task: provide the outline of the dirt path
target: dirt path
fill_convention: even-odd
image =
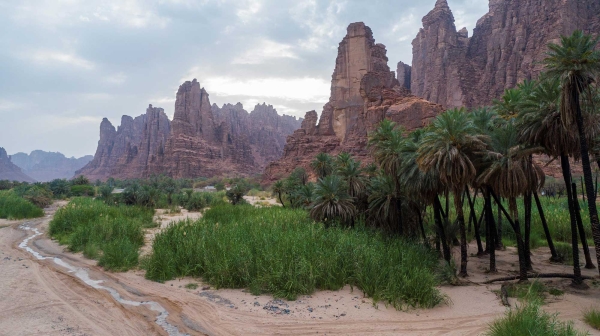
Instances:
[[[374,307],[370,299],[365,299],[359,290],[346,288],[336,292],[324,291],[292,301],[273,300],[269,295],[255,296],[243,290],[214,290],[196,279],[184,278],[162,284],[145,280],[142,271],[119,273],[106,272],[79,254],[68,253],[45,235],[40,235],[28,241],[28,247],[46,257],[56,257],[79,271],[71,272],[51,259],[38,260],[34,255],[19,247],[23,240],[34,234],[33,228],[45,233],[50,217],[31,221],[0,223],[0,256],[0,334],[15,335],[168,335],[167,331],[156,323],[158,313],[145,304],[135,305],[119,303],[111,293],[101,288],[95,288],[82,280],[80,270],[88,274],[90,279],[103,281],[90,283],[115,290],[122,299],[137,302],[155,302],[168,312],[167,322],[179,332],[193,335],[318,334],[363,335],[401,334],[406,335],[478,335],[484,333],[489,323],[505,311],[493,291],[499,289],[500,284],[453,287],[441,287],[451,303],[428,310],[414,310],[403,312],[381,305]],[[582,310],[594,305],[600,307],[600,290],[596,284],[589,290],[580,293],[569,288],[568,281],[554,280],[551,285],[565,290],[565,295],[550,299],[544,310],[560,313],[560,319],[574,319],[579,328],[598,335],[581,322]],[[498,267],[502,276],[516,269],[516,254],[511,248],[498,253]],[[484,272],[487,260],[473,257],[469,261],[470,281],[481,282],[490,276]],[[569,272],[568,266],[550,265],[543,250],[537,250],[534,259],[534,268],[539,271],[554,270]],[[199,285],[196,289],[185,288],[190,283]],[[596,270],[584,270],[589,275],[596,275]]]

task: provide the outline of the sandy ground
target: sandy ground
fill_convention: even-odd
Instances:
[[[448,296],[449,304],[426,310],[412,310],[401,312],[381,304],[376,306],[357,289],[352,290],[348,287],[336,292],[324,291],[300,297],[295,301],[275,300],[269,295],[254,296],[244,290],[226,289],[216,290],[196,279],[186,278],[167,282],[163,284],[146,280],[140,270],[123,273],[107,273],[79,254],[71,254],[43,235],[31,241],[29,246],[43,255],[59,257],[71,264],[86,270],[92,279],[101,280],[103,285],[113,288],[124,298],[136,301],[156,301],[169,311],[168,322],[176,326],[181,332],[193,335],[290,335],[326,334],[349,335],[401,335],[481,335],[493,319],[502,316],[506,309],[500,302],[494,292],[500,288],[500,284],[480,285],[488,278],[515,273],[517,258],[513,248],[498,252],[499,275],[486,275],[487,258],[470,257],[468,286],[441,287],[441,291]],[[156,313],[143,306],[135,307],[119,304],[107,292],[92,288],[50,260],[37,260],[17,245],[31,233],[18,228],[20,223],[3,221],[0,225],[10,225],[0,230],[0,335],[167,335],[155,322]],[[564,296],[549,298],[543,309],[558,313],[560,319],[573,319],[578,327],[596,336],[600,333],[592,330],[581,321],[583,310],[593,306],[600,308],[600,288],[589,280],[590,290],[578,291],[569,287],[569,280],[552,279],[548,285],[566,290]],[[568,266],[550,264],[546,261],[549,256],[545,249],[537,249],[533,258],[535,270],[545,272],[571,272]],[[50,217],[27,222],[42,231],[46,230]],[[188,215],[183,213],[174,217],[161,216],[164,220],[162,227],[175,218]],[[585,275],[596,276],[597,270],[584,270]],[[196,289],[185,288],[190,283],[199,285]],[[469,252],[477,251],[472,245]],[[52,215],[54,209],[50,209],[47,214]]]
[[[261,199],[261,197],[253,196],[244,196],[244,199],[249,203],[253,205],[262,206],[281,206],[281,204],[274,198],[267,198]]]
[[[149,254],[151,251],[152,243],[156,234],[168,227],[170,224],[189,219],[190,220],[194,220],[199,219],[203,214],[199,212],[189,212],[188,210],[181,208],[179,213],[169,213],[169,210],[165,209],[156,209],[155,212],[154,221],[159,225],[155,228],[151,229],[147,229],[145,233],[145,244],[142,248],[140,252],[142,256]]]

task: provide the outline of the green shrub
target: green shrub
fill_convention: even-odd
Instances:
[[[572,245],[568,243],[561,242],[557,242],[556,241],[555,246],[557,253],[562,260],[564,264],[572,265],[573,263],[573,254]],[[580,258],[582,257],[581,255]]]
[[[152,248],[152,254],[145,264],[147,278],[158,281],[163,281],[182,276],[200,276],[217,288],[248,288],[255,294],[267,292],[277,297],[293,299],[302,294],[310,294],[317,289],[338,290],[348,283],[361,289],[376,302],[383,301],[399,309],[407,307],[432,307],[444,301],[444,297],[436,287],[437,281],[433,271],[438,266],[437,256],[425,247],[363,228],[345,229],[334,227],[327,229],[322,225],[311,221],[304,210],[284,209],[279,207],[257,208],[247,205],[234,206],[227,204],[212,206],[199,221],[185,221],[171,226],[156,236]]]
[[[487,335],[494,336],[544,335],[563,336],[570,336],[585,335],[585,333],[578,332],[573,326],[573,322],[559,322],[556,315],[551,315],[541,310],[539,302],[532,300],[524,303],[516,308],[508,310],[504,317],[495,321],[490,325],[490,329]]]
[[[70,191],[71,196],[75,197],[88,196],[94,196],[95,194],[95,190],[93,186],[89,185],[75,185],[71,186]]]
[[[99,259],[99,264],[109,270],[121,271],[129,269],[137,265],[139,248],[144,244],[143,228],[153,226],[153,210],[147,208],[121,205],[117,206],[108,205],[101,201],[88,198],[75,198],[66,206],[58,210],[50,223],[49,232],[52,237],[58,239],[61,244],[65,244],[73,251],[83,251],[85,256],[89,258]]]
[[[199,211],[205,208],[224,203],[223,198],[224,192],[193,192],[189,197],[185,205],[185,209],[189,211]]]
[[[595,329],[600,330],[600,312],[596,309],[591,308],[584,312],[584,321],[589,325]]]
[[[40,217],[44,215],[44,211],[29,201],[19,196],[12,191],[0,191],[0,218],[12,220]]]

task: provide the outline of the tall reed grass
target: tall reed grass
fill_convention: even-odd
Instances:
[[[19,196],[12,191],[7,190],[5,191],[0,191],[0,218],[6,218],[4,219],[14,220],[32,218],[40,217],[44,215],[44,211],[29,201]]]
[[[85,198],[75,198],[66,206],[58,210],[50,223],[49,230],[50,235],[61,243],[67,245],[71,251],[82,251],[86,257],[99,260],[99,265],[114,271],[124,271],[136,266],[138,263],[139,249],[144,243],[143,228],[153,226],[153,210],[141,207],[120,205],[116,206],[108,205],[101,201]]]
[[[353,229],[327,228],[310,220],[305,211],[279,208],[257,208],[247,205],[216,205],[207,211],[203,218],[195,222],[187,221],[172,225],[156,236],[152,248],[152,254],[145,264],[147,279],[162,281],[184,276],[199,276],[218,288],[249,288],[253,294],[270,293],[277,297],[293,299],[302,294],[309,294],[318,289],[337,290],[348,284],[358,287],[376,302],[382,301],[399,309],[407,307],[432,307],[444,301],[444,297],[436,287],[437,283],[434,271],[438,264],[437,257],[425,247],[397,238],[389,238],[380,233],[361,228]]]

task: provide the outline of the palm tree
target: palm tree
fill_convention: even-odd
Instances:
[[[319,179],[314,190],[314,195],[313,206],[310,212],[310,216],[315,220],[320,221],[330,221],[338,219],[346,223],[350,219],[356,214],[356,209],[353,203],[353,198],[347,192],[347,187],[342,178],[336,175],[331,175]]]
[[[555,78],[547,78],[539,83],[527,98],[523,101],[522,112],[518,119],[519,126],[520,140],[544,148],[544,153],[552,157],[560,157],[565,186],[571,186],[571,172],[569,156],[577,160],[581,154],[579,140],[576,133],[565,128],[561,120],[560,105],[560,94],[561,90],[559,79]],[[572,193],[571,188],[567,188],[569,210],[572,227],[579,230],[573,232],[574,265],[578,265],[577,231],[579,232],[584,249],[586,268],[594,268],[590,255],[582,224],[577,221],[575,206],[576,198]],[[589,121],[585,128],[585,135],[591,140],[596,133],[599,125],[598,115],[587,109],[584,117]]]
[[[366,181],[363,175],[363,170],[361,167],[361,162],[357,161],[350,157],[349,159],[345,160],[343,165],[338,165],[337,172],[338,175],[341,176],[348,186],[348,192],[351,197],[356,198],[366,191]]]
[[[462,195],[466,187],[475,177],[477,172],[471,158],[474,152],[485,149],[485,137],[478,134],[477,129],[469,118],[465,110],[461,108],[449,110],[437,116],[423,137],[418,153],[417,164],[425,171],[437,170],[439,174],[440,182],[453,192],[455,209],[460,232],[461,258],[460,276],[467,277],[467,242],[464,218]]]
[[[380,174],[372,178],[369,184],[368,211],[370,215],[376,222],[390,230],[394,229],[394,223],[397,223],[399,219],[399,210],[397,206],[396,195],[394,183],[392,178],[384,173],[380,173]]]
[[[586,192],[589,195],[595,195],[594,186],[590,162],[588,142],[585,131],[581,103],[581,96],[590,93],[590,85],[595,81],[595,77],[600,70],[600,51],[595,49],[600,38],[585,34],[577,29],[571,36],[561,36],[560,44],[549,43],[549,52],[544,60],[549,76],[560,79],[562,85],[560,109],[562,122],[569,130],[574,123],[576,124],[579,137],[582,165],[584,176]],[[600,251],[600,224],[595,197],[588,197],[588,209],[596,251]],[[596,254],[598,265],[600,265],[600,253]]]
[[[314,186],[311,182],[307,184],[303,185],[296,190],[294,191],[293,196],[304,209],[310,209],[310,207],[312,203],[314,195]]]
[[[369,136],[369,146],[371,147],[375,160],[379,165],[384,173],[390,177],[394,187],[394,196],[396,211],[398,215],[398,221],[397,226],[399,234],[403,234],[402,199],[402,190],[398,174],[402,164],[402,159],[400,151],[404,139],[402,135],[403,131],[402,127],[397,127],[395,123],[385,118]]]
[[[280,202],[285,209],[285,205],[282,198],[282,195],[285,191],[284,182],[281,180],[277,180],[273,185],[272,190],[274,194],[276,194]]]
[[[331,156],[325,153],[319,153],[313,161],[311,162],[311,166],[318,178],[323,178],[329,175],[333,172],[333,162]]]

